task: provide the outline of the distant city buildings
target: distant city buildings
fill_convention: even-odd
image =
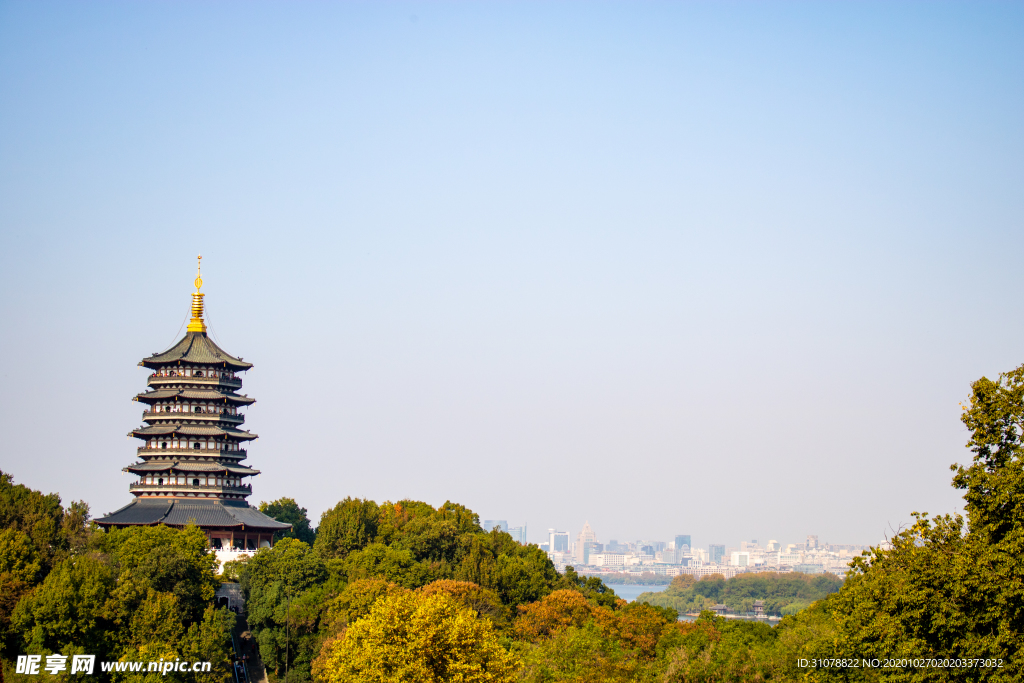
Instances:
[[[588,543],[596,541],[596,535],[587,521],[579,534],[577,535],[575,556],[577,561],[582,564],[587,564],[587,560],[589,555]]]
[[[865,550],[867,546],[853,545],[832,545],[821,543],[816,535],[808,535],[803,543],[785,545],[772,538],[762,547],[757,539],[740,541],[738,548],[721,544],[709,544],[706,550],[693,547],[691,534],[678,534],[670,543],[649,539],[624,542],[614,539],[602,544],[589,522],[585,522],[575,541],[570,543],[570,532],[549,528],[546,540],[539,545],[560,572],[571,565],[579,572],[591,574],[614,573],[663,575],[669,577],[685,574],[700,577],[716,574],[729,578],[739,573],[765,571],[819,573],[823,572],[844,573],[851,559]],[[527,525],[509,527],[506,520],[484,520],[483,526],[485,530],[502,529],[520,544],[527,544]]]
[[[687,555],[691,552],[691,535],[676,535],[673,546],[674,558],[676,564],[689,564]]]
[[[558,531],[551,527],[548,531],[549,552],[569,553],[569,533],[564,531]]]
[[[709,547],[709,562],[713,564],[718,564],[722,563],[725,553],[725,545],[711,544]]]

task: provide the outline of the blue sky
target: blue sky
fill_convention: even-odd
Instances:
[[[249,453],[258,476],[253,501],[293,496],[316,517],[344,496],[462,502],[486,517],[528,524],[534,541],[552,526],[575,534],[588,519],[602,541],[692,535],[696,545],[771,538],[794,543],[811,533],[833,543],[873,543],[921,509],[938,514],[960,508],[947,466],[968,457],[958,416],[972,380],[1020,365],[1024,229],[1024,8],[1018,3],[0,3],[0,307],[6,332],[0,337],[0,468],[33,487],[88,501],[97,515],[125,505],[134,445],[123,436],[139,423],[140,358],[170,345],[188,309],[196,253],[202,252],[210,321],[223,347],[255,363],[244,390],[258,399],[246,424],[262,436]]]

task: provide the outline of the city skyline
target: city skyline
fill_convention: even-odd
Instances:
[[[838,539],[828,538],[819,534],[806,533],[803,537],[792,540],[774,536],[768,536],[760,539],[750,536],[736,540],[724,539],[710,539],[702,542],[700,534],[689,533],[684,536],[698,539],[691,544],[692,548],[706,551],[710,545],[720,545],[724,548],[739,548],[745,543],[759,540],[763,545],[773,540],[784,547],[788,545],[802,545],[812,538],[822,545],[838,545],[875,546],[887,542],[885,537],[869,543],[854,543]],[[674,544],[674,540],[668,540],[674,537],[683,536],[683,534],[673,534],[665,539],[649,535],[624,536],[613,538],[605,536],[594,530],[598,542],[606,544],[611,543],[624,543],[637,544],[644,541],[657,541],[667,544]],[[567,535],[570,539],[576,537],[576,532],[570,529],[551,527],[541,529],[542,525],[536,525],[537,531],[528,538],[528,542],[540,546],[548,541],[551,531]],[[493,527],[486,522],[506,520],[485,520],[481,519],[481,524],[486,532]],[[511,528],[520,528],[528,525],[521,521]],[[582,523],[578,529],[583,528]]]

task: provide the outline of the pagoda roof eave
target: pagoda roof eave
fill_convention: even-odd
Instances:
[[[255,531],[278,531],[291,528],[291,524],[278,522],[245,503],[233,504],[227,501],[172,498],[147,500],[138,498],[119,510],[94,521],[102,527],[145,526],[160,524],[175,526],[184,526],[193,523],[203,528],[234,528]]]
[[[218,401],[222,400],[233,405],[250,405],[256,402],[256,399],[232,393],[219,392],[213,389],[158,389],[153,391],[144,392],[137,395],[134,400],[146,403],[175,398],[182,398],[195,400]]]
[[[154,436],[168,436],[172,435],[193,436],[226,436],[241,441],[255,440],[259,436],[247,431],[228,429],[218,427],[202,425],[161,424],[140,428],[132,431],[128,435],[140,438],[148,438]]]
[[[221,366],[243,371],[249,369],[254,365],[229,354],[212,341],[205,332],[190,331],[171,348],[163,352],[154,354],[140,361],[139,366],[155,369],[171,365],[188,364],[198,365]]]
[[[244,476],[254,476],[261,474],[259,470],[237,465],[230,465],[218,463],[184,463],[176,461],[161,463],[155,462],[139,463],[126,467],[121,471],[139,474],[170,471],[181,472],[229,473]]]

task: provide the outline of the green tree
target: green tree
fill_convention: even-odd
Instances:
[[[118,623],[128,623],[141,604],[151,593],[167,593],[175,596],[182,624],[190,624],[201,619],[207,605],[211,604],[220,583],[215,574],[217,563],[215,556],[207,550],[207,540],[203,531],[192,524],[182,530],[158,525],[113,530],[103,535],[100,545],[112,562],[118,574],[117,587],[112,595],[111,611]]]
[[[291,498],[284,497],[270,503],[264,502],[259,503],[259,510],[270,517],[280,522],[291,524],[292,528],[286,531],[275,533],[274,538],[275,542],[283,538],[294,538],[313,546],[315,539],[315,532],[311,527],[311,523],[307,515],[307,510],[299,506],[295,500]]]
[[[328,575],[327,568],[321,558],[305,543],[296,539],[286,538],[275,544],[273,548],[261,550],[252,557],[242,570],[241,585],[246,598],[248,623],[259,645],[261,658],[265,666],[277,676],[282,676],[286,669],[299,680],[308,680],[310,663],[315,655],[320,618],[327,599],[323,587]]]
[[[330,510],[323,513],[318,528],[314,548],[322,559],[343,558],[350,553],[364,548],[375,540],[380,519],[380,508],[372,501],[359,499],[347,498]]]
[[[22,634],[12,626],[11,621],[18,603],[43,581],[54,566],[74,554],[82,552],[88,540],[88,506],[81,502],[74,503],[66,510],[62,508],[60,498],[55,494],[46,495],[14,482],[10,475],[0,471],[0,661],[9,663],[24,644]]]
[[[588,577],[578,574],[572,566],[567,566],[563,575],[557,577],[556,584],[558,588],[570,588],[580,592],[591,601],[597,604],[614,609],[618,607],[621,601],[612,589],[608,586],[598,577]]]
[[[909,681],[950,680],[1020,680],[1024,673],[1024,569],[1020,561],[1024,547],[1024,466],[1021,439],[1024,428],[1024,365],[993,380],[982,378],[972,384],[972,394],[961,418],[972,434],[967,445],[974,455],[970,466],[954,466],[953,486],[964,491],[966,517],[946,515],[931,519],[915,512],[916,524],[890,539],[890,549],[876,548],[855,560],[842,590],[829,598],[827,605],[836,622],[837,636],[819,645],[820,654],[854,654],[858,657],[924,657],[1001,659],[1002,667],[948,670],[921,668],[887,673],[892,678]],[[856,673],[835,672],[832,676],[856,677]]]
[[[73,652],[96,654],[98,659],[115,654],[116,649],[108,634],[116,627],[108,613],[107,604],[116,582],[116,575],[104,558],[88,555],[60,561],[48,575],[40,587],[23,598],[18,604],[12,616],[12,626],[22,637],[24,650],[35,653],[56,652],[67,654]]]

